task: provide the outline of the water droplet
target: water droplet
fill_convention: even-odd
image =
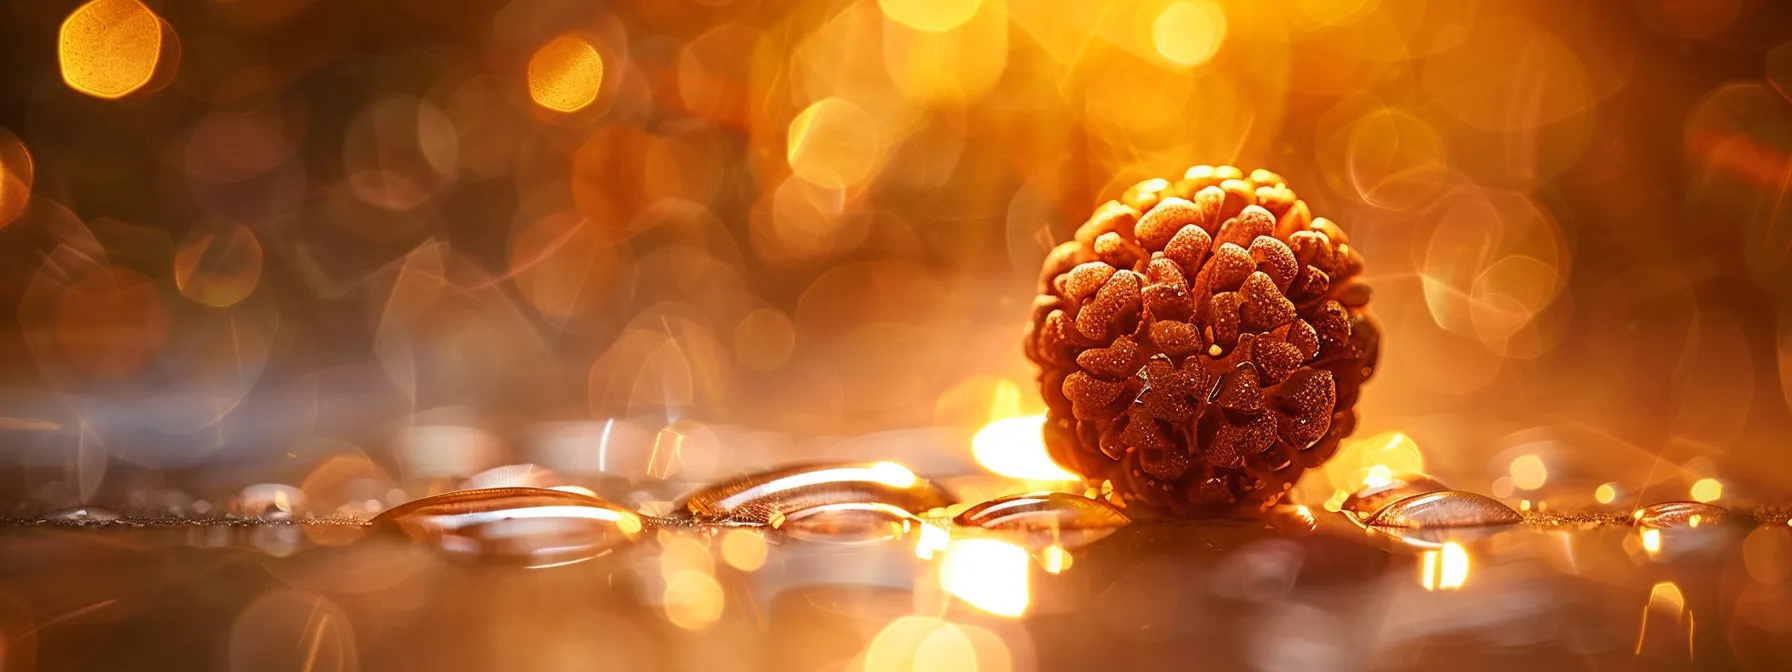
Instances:
[[[451,492],[417,499],[386,511],[373,519],[374,526],[394,529],[417,541],[433,545],[451,553],[495,560],[519,562],[529,567],[547,567],[574,563],[597,557],[638,538],[644,526],[640,516],[596,497],[556,490],[524,487],[503,487]]]
[[[1633,511],[1633,518],[1638,525],[1659,528],[1693,527],[1720,521],[1730,513],[1724,508],[1704,503],[1689,501],[1675,501],[1656,504]]]
[[[1354,514],[1362,520],[1373,516],[1382,509],[1398,500],[1417,495],[1450,490],[1447,486],[1423,474],[1402,474],[1390,478],[1378,484],[1366,486],[1347,497],[1341,504],[1341,510]]]
[[[812,507],[787,514],[777,514],[771,520],[776,529],[792,538],[820,542],[849,544],[877,542],[901,538],[913,527],[926,522],[902,508],[882,503],[843,502]]]
[[[121,514],[105,508],[89,506],[80,506],[57,511],[44,515],[41,519],[45,523],[64,525],[104,525],[117,521],[121,518]]]
[[[239,494],[232,512],[240,516],[267,521],[272,520],[291,520],[295,513],[306,508],[306,497],[303,490],[295,486],[277,483],[263,483],[245,487]]]
[[[1109,504],[1072,494],[1052,492],[1005,496],[976,505],[960,514],[954,521],[963,526],[1019,533],[1021,541],[1035,548],[1056,545],[1065,548],[1080,547],[1109,535],[1132,520]]]
[[[1477,494],[1463,491],[1447,490],[1408,497],[1390,504],[1366,522],[1370,526],[1405,528],[1442,528],[1499,525],[1521,522],[1522,518],[1519,513],[1499,501]]]
[[[913,513],[950,505],[953,500],[946,492],[929,482],[918,478],[907,468],[891,461],[869,464],[859,464],[793,467],[759,473],[712,485],[687,496],[676,506],[694,517],[769,524],[776,513],[787,517],[792,513],[824,505],[848,503],[882,503]]]

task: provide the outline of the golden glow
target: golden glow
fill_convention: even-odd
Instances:
[[[1301,501],[1321,501],[1326,510],[1338,511],[1346,498],[1366,487],[1386,485],[1396,475],[1425,473],[1425,461],[1419,446],[1408,436],[1399,432],[1388,432],[1358,439],[1346,439],[1335,456],[1324,463],[1322,470],[1325,478],[1305,477],[1297,487],[1297,498]]]
[[[586,487],[574,485],[558,485],[549,487],[550,489],[593,497],[597,496],[596,492]]]
[[[1053,462],[1047,452],[1040,433],[1046,418],[1042,414],[997,420],[984,427],[972,438],[972,454],[980,465],[995,473],[1013,478],[1033,480],[1074,481],[1080,478]]]
[[[1426,551],[1421,560],[1421,584],[1427,591],[1444,590],[1453,590],[1461,588],[1465,583],[1470,571],[1470,559],[1465,549],[1456,542],[1447,542],[1441,549]]]
[[[1722,497],[1723,487],[1720,481],[1712,478],[1704,478],[1694,483],[1690,490],[1691,497],[1695,500],[1702,503],[1709,503]]]
[[[35,175],[34,161],[27,147],[16,136],[0,127],[0,228],[8,225],[20,215],[29,201]]]
[[[790,122],[786,158],[796,176],[813,185],[838,189],[858,184],[872,173],[880,149],[876,121],[858,105],[840,98],[825,98],[811,104]]]
[[[59,33],[58,53],[62,79],[74,90],[99,98],[116,99],[137,91],[150,83],[156,72],[163,50],[164,25],[157,15],[137,0],[94,0],[79,7],[64,20]]]
[[[1656,528],[1646,528],[1641,531],[1641,540],[1643,549],[1651,554],[1658,553],[1662,548],[1660,530]]]
[[[946,32],[963,25],[975,15],[981,4],[981,0],[879,0],[879,5],[886,17],[890,20],[915,29],[930,32]]]
[[[1641,653],[1648,631],[1650,612],[1655,611],[1663,612],[1673,618],[1675,622],[1681,621],[1683,615],[1690,617],[1690,613],[1685,611],[1685,599],[1683,593],[1673,581],[1657,582],[1652,586],[1648,601],[1644,607],[1638,641],[1635,649],[1636,653]]]
[[[936,553],[946,550],[951,542],[950,533],[943,528],[929,523],[923,523],[920,527],[914,554],[922,560],[931,560]]]
[[[734,568],[744,571],[754,571],[762,567],[766,559],[768,550],[766,542],[760,534],[745,529],[736,529],[725,533],[721,540],[721,553],[725,562]]]
[[[1191,67],[1206,62],[1217,52],[1226,35],[1227,28],[1225,15],[1219,6],[1209,0],[1190,0],[1174,3],[1164,8],[1154,21],[1152,31],[1153,42],[1159,54],[1177,65]]]
[[[1548,476],[1547,466],[1539,456],[1532,454],[1527,454],[1514,459],[1509,466],[1509,471],[1514,485],[1518,488],[1525,490],[1535,490],[1543,486],[1547,480]]]
[[[724,598],[721,586],[710,574],[692,570],[681,570],[667,578],[663,599],[668,620],[678,627],[689,630],[702,630],[714,623],[722,613]]]
[[[1595,500],[1602,504],[1611,504],[1616,498],[1617,492],[1615,483],[1606,483],[1597,487],[1594,494]]]
[[[892,462],[885,461],[872,464],[868,469],[870,480],[895,488],[908,488],[914,486],[918,480],[915,474],[905,466]]]
[[[1046,572],[1052,574],[1059,574],[1073,565],[1073,557],[1069,552],[1060,546],[1056,545],[1051,545],[1040,551],[1040,562]]]
[[[527,70],[527,79],[531,98],[540,106],[557,112],[570,113],[584,108],[596,100],[600,91],[604,72],[602,57],[590,42],[575,36],[563,35],[553,39],[538,49],[530,59]]]
[[[1017,617],[1025,611],[1029,603],[1029,554],[1019,546],[994,539],[972,538],[952,541],[947,548],[940,572],[941,587],[948,593],[979,609],[1002,616]]]

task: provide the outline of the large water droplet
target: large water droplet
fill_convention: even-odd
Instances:
[[[792,538],[831,543],[866,543],[902,538],[912,527],[926,523],[906,510],[889,504],[877,503],[843,502],[812,507],[787,514],[774,515],[770,522],[774,527]]]
[[[1359,519],[1371,517],[1393,502],[1412,496],[1449,490],[1447,486],[1424,474],[1402,474],[1375,485],[1368,485],[1347,497],[1341,504],[1341,510],[1356,515]]]
[[[521,487],[505,487],[451,492],[417,499],[381,513],[372,524],[401,532],[411,538],[455,554],[504,561],[519,562],[529,567],[545,567],[568,564],[597,557],[637,539],[644,526],[640,516],[596,497],[557,490]]]
[[[955,520],[959,525],[1014,533],[1024,542],[1036,549],[1055,544],[1064,548],[1073,548],[1091,543],[1110,534],[1131,522],[1129,518],[1109,504],[1072,494],[1053,492],[1006,496],[979,504],[961,513]]]
[[[1655,504],[1635,511],[1632,516],[1636,524],[1648,527],[1665,528],[1693,527],[1704,524],[1719,522],[1729,514],[1729,510],[1713,505],[1691,501],[1674,501]]]
[[[1500,525],[1521,522],[1522,518],[1517,512],[1500,502],[1478,494],[1462,491],[1449,490],[1404,498],[1388,505],[1367,521],[1368,525],[1380,527],[1413,528],[1440,528]]]
[[[802,466],[759,473],[712,485],[687,496],[677,507],[698,518],[770,524],[775,513],[786,516],[798,511],[832,504],[855,503],[881,503],[912,513],[950,505],[953,499],[945,492],[901,465],[889,461],[870,464]]]
[[[42,522],[61,525],[105,525],[119,520],[122,516],[118,513],[109,509],[91,506],[81,506],[56,511],[45,515],[40,518]]]

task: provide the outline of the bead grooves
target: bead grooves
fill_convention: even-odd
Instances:
[[[1054,459],[1096,484],[1112,481],[1116,503],[1181,516],[1216,516],[1264,510],[1289,489],[1302,471],[1323,463],[1354,428],[1357,393],[1376,365],[1380,330],[1368,313],[1369,288],[1359,281],[1364,262],[1337,224],[1312,215],[1280,176],[1264,170],[1195,166],[1179,181],[1147,180],[1099,207],[1071,240],[1054,248],[1045,259],[1024,350],[1040,370],[1038,381],[1049,410],[1044,439]]]

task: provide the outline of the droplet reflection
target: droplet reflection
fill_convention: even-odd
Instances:
[[[1067,493],[1033,493],[1003,497],[976,505],[960,514],[955,520],[959,525],[1018,533],[1010,539],[1020,540],[1032,549],[1056,546],[1067,549],[1086,545],[1107,536],[1132,521],[1110,504]]]
[[[1392,503],[1366,522],[1371,526],[1403,528],[1441,528],[1501,525],[1522,522],[1520,514],[1496,500],[1470,492],[1450,490],[1409,497]]]
[[[1689,527],[1716,522],[1724,518],[1729,513],[1726,509],[1705,503],[1686,501],[1660,503],[1639,509],[1632,513],[1637,525],[1655,528],[1670,528]]]
[[[1341,505],[1341,510],[1355,515],[1362,519],[1370,518],[1387,506],[1399,500],[1412,496],[1450,490],[1447,486],[1424,474],[1400,474],[1366,486],[1348,496]]]
[[[687,496],[677,507],[698,518],[719,519],[770,525],[776,514],[782,516],[819,506],[848,503],[881,503],[912,513],[949,505],[953,499],[945,492],[901,465],[889,461],[870,464],[802,466],[759,473],[712,485]]]
[[[851,544],[876,542],[900,538],[916,525],[925,523],[906,510],[888,504],[876,503],[844,502],[818,506],[772,517],[772,526],[792,538],[808,541]]]
[[[558,490],[517,487],[507,487],[453,492],[417,499],[384,512],[372,522],[448,552],[483,559],[517,562],[536,568],[569,564],[595,558],[637,539],[644,526],[641,517],[598,498]]]

